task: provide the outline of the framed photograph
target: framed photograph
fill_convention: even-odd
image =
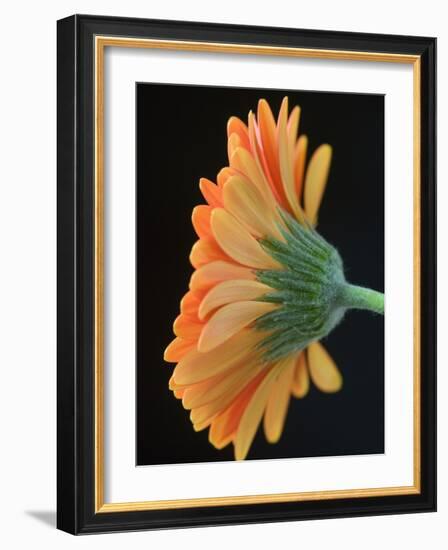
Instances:
[[[435,401],[436,277],[435,212],[435,38],[430,38],[74,15],[58,22],[58,528],[74,534],[129,530],[432,511],[436,508]]]

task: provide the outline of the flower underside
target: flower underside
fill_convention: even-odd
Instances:
[[[232,442],[236,460],[245,460],[261,421],[268,441],[275,444],[281,436],[291,397],[305,398],[312,382],[323,393],[339,392],[342,387],[342,376],[335,363],[320,341],[331,332],[350,308],[366,309],[382,314],[384,310],[384,297],[381,293],[346,283],[341,255],[315,229],[330,169],[332,149],[327,143],[319,146],[308,159],[308,138],[298,133],[301,108],[295,107],[288,116],[288,100],[284,98],[276,121],[266,100],[259,100],[257,115],[250,111],[247,124],[234,116],[228,122],[228,148],[229,164],[218,173],[215,183],[204,178],[200,179],[200,189],[207,203],[193,208],[192,220],[198,239],[191,249],[190,260],[195,270],[191,277],[188,291],[180,302],[180,314],[173,323],[174,339],[165,350],[164,357],[167,362],[177,363],[168,386],[189,412],[194,431],[209,429],[209,441],[218,450]]]
[[[265,359],[274,360],[302,350],[310,343],[328,335],[342,319],[345,309],[339,299],[340,291],[345,282],[342,260],[337,250],[324,239],[309,225],[304,226],[283,211],[282,218],[284,225],[280,230],[285,242],[272,238],[268,238],[261,241],[263,249],[282,265],[283,269],[257,271],[256,276],[259,281],[271,287],[275,290],[264,295],[261,300],[279,305],[280,307],[258,318],[255,324],[256,329],[272,332],[258,344],[263,351]]]

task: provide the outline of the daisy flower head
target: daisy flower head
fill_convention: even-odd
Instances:
[[[232,442],[236,460],[245,459],[261,422],[267,440],[274,444],[281,437],[291,397],[304,398],[312,382],[321,392],[338,392],[342,387],[342,375],[320,340],[329,334],[343,318],[348,308],[359,308],[384,313],[384,298],[381,293],[347,283],[340,254],[316,230],[319,209],[328,179],[332,154],[332,147],[325,143],[312,152],[308,161],[308,138],[298,134],[300,109],[297,105],[288,113],[288,100],[285,96],[276,120],[267,102],[261,98],[256,114],[250,112],[246,123],[236,117],[230,117],[227,128],[229,164],[218,173],[216,183],[202,177],[200,187],[206,203],[193,208],[192,222],[198,238],[191,251],[190,260],[195,270],[173,326],[175,337],[164,352],[165,361],[176,364],[168,386],[189,412],[195,431],[209,429],[209,442],[219,450]]]

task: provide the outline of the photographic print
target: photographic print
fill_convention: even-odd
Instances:
[[[436,42],[435,38],[79,15],[58,20],[58,528],[73,534],[422,512],[436,510],[436,347],[435,102]]]
[[[137,465],[175,464],[219,461],[375,454],[384,453],[384,95],[136,83],[137,163],[137,389]]]

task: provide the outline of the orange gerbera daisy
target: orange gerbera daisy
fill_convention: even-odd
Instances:
[[[193,208],[192,221],[199,238],[192,248],[190,259],[195,270],[180,305],[181,312],[174,323],[175,338],[164,352],[165,361],[177,363],[168,387],[189,411],[195,431],[209,428],[209,440],[218,450],[233,442],[236,460],[245,459],[262,418],[266,439],[274,444],[281,436],[291,396],[302,398],[307,394],[311,380],[322,392],[336,392],[342,388],[342,376],[331,357],[319,341],[341,321],[346,310],[352,307],[383,313],[383,294],[348,284],[345,280],[341,258],[336,250],[314,230],[328,177],[332,153],[331,146],[324,144],[317,148],[306,164],[308,139],[305,135],[298,136],[300,109],[296,106],[288,116],[288,99],[284,98],[276,122],[267,101],[259,100],[257,115],[249,113],[247,125],[238,118],[230,117],[227,128],[229,165],[219,172],[216,184],[206,178],[200,179],[200,188],[207,203]]]

